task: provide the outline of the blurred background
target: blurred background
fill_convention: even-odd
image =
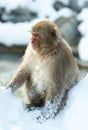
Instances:
[[[10,79],[17,68],[17,67],[21,61],[21,59],[24,53],[25,49],[28,44],[30,40],[31,34],[27,31],[30,31],[32,26],[33,25],[37,22],[43,20],[49,20],[56,23],[59,27],[61,31],[63,37],[71,47],[73,54],[77,61],[80,71],[80,73],[83,77],[88,71],[88,0],[38,0],[0,0],[0,86],[5,86]]]

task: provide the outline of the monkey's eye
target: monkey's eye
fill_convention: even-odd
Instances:
[[[56,37],[56,31],[54,29],[51,31],[51,35],[54,37]]]
[[[33,37],[35,37],[36,39],[40,38],[40,35],[38,33],[34,32],[32,33]]]

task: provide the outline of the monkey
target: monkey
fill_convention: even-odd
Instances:
[[[64,42],[60,31],[56,24],[45,20],[46,21],[41,21],[35,24],[32,28],[32,35],[31,40],[27,47],[27,48],[23,57],[23,59],[17,71],[13,77],[11,81],[7,86],[11,88],[13,93],[15,91],[24,84],[25,86],[25,94],[27,101],[26,103],[29,108],[33,107],[37,107],[42,108],[41,113],[37,118],[38,121],[41,122],[50,118],[54,118],[56,116],[66,103],[68,92],[79,80],[79,70],[77,64],[71,51],[66,45]]]

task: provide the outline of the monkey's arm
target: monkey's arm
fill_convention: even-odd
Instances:
[[[13,77],[11,81],[7,86],[8,89],[9,87],[13,89],[11,90],[14,91],[16,90],[23,85],[25,81],[26,81],[29,76],[30,78],[29,69],[28,71],[27,66],[23,66],[21,65],[16,73]]]

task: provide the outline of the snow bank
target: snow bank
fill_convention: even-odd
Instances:
[[[77,17],[78,20],[81,21],[81,22],[78,27],[78,31],[81,33],[82,37],[80,41],[78,46],[78,50],[79,56],[81,60],[88,61],[88,9],[86,8],[85,7]]]
[[[88,93],[88,73],[85,78],[76,85],[69,93],[69,95],[67,105],[56,117],[55,119],[51,119],[46,122],[47,123],[40,124],[36,122],[36,118],[37,116],[40,112],[39,110],[35,110],[30,112],[27,112],[25,111],[21,100],[17,98],[12,95],[10,90],[5,90],[1,88],[0,89],[0,130],[37,130],[58,130],[88,130]]]

